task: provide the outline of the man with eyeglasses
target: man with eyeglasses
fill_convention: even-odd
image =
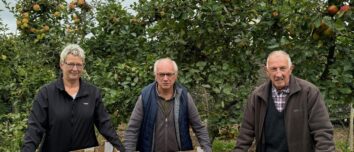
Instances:
[[[83,49],[79,46],[75,44],[69,44],[62,50],[60,57],[60,67],[62,73],[59,79],[43,86],[35,98],[30,115],[28,119],[28,126],[23,141],[22,152],[35,152],[41,142],[41,147],[39,151],[50,152],[65,152],[98,146],[98,142],[96,138],[95,125],[98,130],[114,147],[122,152],[126,151],[125,150],[110,120],[110,118],[102,102],[101,95],[98,88],[81,79],[85,61],[85,55]]]
[[[335,152],[335,147],[333,137],[333,127],[330,121],[328,112],[319,90],[316,86],[306,81],[296,77],[291,74],[294,67],[288,54],[283,51],[274,51],[269,54],[265,68],[269,80],[254,90],[249,98],[245,108],[243,121],[240,129],[240,133],[237,138],[235,152],[247,152],[255,139],[256,149],[257,152],[313,152],[317,151],[326,152]]]
[[[211,146],[207,130],[205,126],[202,123],[196,107],[191,96],[185,88],[176,82],[178,73],[177,63],[169,58],[163,58],[156,61],[154,65],[154,69],[155,81],[144,88],[141,93],[137,101],[129,121],[128,126],[125,132],[125,146],[127,152],[137,151],[144,152],[153,152],[188,151],[193,149],[192,141],[190,136],[189,129],[191,126],[197,137],[200,144],[204,151],[209,152],[211,151]]]

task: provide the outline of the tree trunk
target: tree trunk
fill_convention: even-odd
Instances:
[[[351,108],[350,115],[350,124],[349,139],[349,145],[350,151],[353,151],[353,124],[354,110],[351,102],[350,107]]]

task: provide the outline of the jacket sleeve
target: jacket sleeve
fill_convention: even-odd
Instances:
[[[211,152],[212,150],[210,141],[208,133],[207,128],[203,125],[201,120],[197,109],[195,104],[194,103],[193,99],[189,93],[188,94],[188,106],[189,120],[191,124],[193,131],[196,133],[199,143],[202,147],[205,152]]]
[[[320,92],[317,88],[313,93],[309,93],[309,101],[310,105],[308,110],[309,112],[309,125],[311,133],[313,136],[315,143],[315,151],[334,152],[335,150],[335,145],[333,139],[333,127],[330,121],[328,112],[323,99],[320,94]]]
[[[45,88],[42,88],[35,98],[35,100],[33,103],[29,118],[28,119],[28,126],[23,139],[23,144],[21,150],[23,152],[35,152],[42,139],[43,135],[47,129],[48,117],[47,115],[48,105],[47,99],[45,93]]]
[[[97,91],[96,93],[96,97],[95,116],[95,121],[94,121],[96,126],[99,131],[105,138],[107,140],[117,149],[121,152],[125,152],[125,149],[114,128],[109,115],[104,106],[102,102],[101,95],[99,91]]]
[[[255,118],[255,111],[254,106],[255,96],[253,93],[249,98],[245,107],[243,119],[240,130],[240,132],[236,140],[236,146],[234,150],[232,151],[237,152],[243,152],[248,151],[254,140],[255,134],[255,122],[254,124]]]
[[[140,130],[143,118],[143,108],[141,96],[139,96],[133,111],[130,118],[127,128],[125,132],[125,140],[124,142],[127,152],[132,152],[136,150],[136,146],[138,141]]]

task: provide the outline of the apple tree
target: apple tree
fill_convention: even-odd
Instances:
[[[353,101],[353,53],[353,16],[350,7],[350,1],[333,1],[325,2],[320,0],[308,1],[296,1],[292,0],[282,1],[235,1],[229,0],[213,1],[209,0],[191,1],[174,1],[170,0],[160,1],[142,1],[133,5],[136,12],[135,18],[146,26],[146,38],[155,51],[157,57],[169,56],[175,59],[181,68],[180,81],[192,89],[201,90],[196,94],[203,95],[200,99],[204,99],[208,102],[199,102],[205,105],[203,113],[208,119],[208,126],[212,136],[218,136],[219,128],[240,122],[241,108],[248,95],[255,85],[262,80],[263,76],[259,71],[263,66],[268,53],[274,50],[282,49],[290,53],[296,67],[294,74],[307,80],[319,86],[324,96],[329,109],[333,112],[332,118],[339,116],[346,116],[344,103]],[[334,10],[332,5],[338,6],[338,11]],[[336,113],[337,108],[341,114]]]
[[[0,117],[1,121],[0,127],[1,141],[0,151],[18,151],[21,145],[24,129],[25,131],[27,116],[35,95],[41,86],[55,79],[59,76],[59,53],[64,45],[69,42],[74,43],[78,43],[82,41],[87,28],[82,28],[72,31],[66,31],[68,25],[89,27],[91,22],[85,20],[90,17],[84,18],[92,11],[88,4],[77,4],[78,6],[73,9],[68,8],[65,0],[57,1],[27,0],[21,0],[13,5],[5,0],[2,0],[6,7],[13,13],[17,20],[17,32],[12,34],[1,35],[1,47],[0,60],[1,78],[0,87],[1,95],[0,99],[2,112]],[[73,19],[73,13],[79,14],[76,16],[83,16],[82,21],[76,23]],[[81,32],[81,29],[85,29],[85,32]]]
[[[212,137],[219,136],[219,128],[228,127],[239,122],[241,114],[241,109],[243,101],[247,98],[248,93],[253,87],[257,80],[259,66],[260,50],[253,48],[253,36],[251,32],[256,27],[256,23],[258,17],[255,9],[243,9],[246,8],[252,8],[257,2],[217,1],[208,0],[194,1],[178,1],[169,0],[165,1],[141,1],[133,7],[137,11],[136,18],[146,24],[147,37],[148,41],[155,51],[156,56],[161,57],[168,56],[176,60],[180,68],[179,81],[185,85],[192,91],[198,105],[203,118],[207,119],[209,131]]]
[[[153,52],[155,51],[149,44],[146,38],[146,32],[144,24],[125,9],[121,4],[122,3],[113,0],[109,0],[105,2],[96,2],[97,15],[96,13],[97,26],[91,29],[92,36],[86,40],[84,45],[87,49],[88,62],[86,67],[87,71],[87,78],[102,89],[103,96],[103,100],[109,112],[113,114],[113,119],[115,124],[126,122],[129,118],[138,96],[142,87],[153,80],[152,73],[152,65],[155,58]]]

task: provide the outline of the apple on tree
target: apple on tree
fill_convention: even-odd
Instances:
[[[34,4],[33,7],[34,12],[35,11],[39,11],[40,9],[40,5],[38,4]]]
[[[345,12],[349,11],[350,10],[350,6],[348,5],[344,5],[340,7],[340,11]]]
[[[337,6],[332,4],[333,5],[330,5],[327,9],[328,14],[332,16],[334,16],[338,11],[338,7]]]

